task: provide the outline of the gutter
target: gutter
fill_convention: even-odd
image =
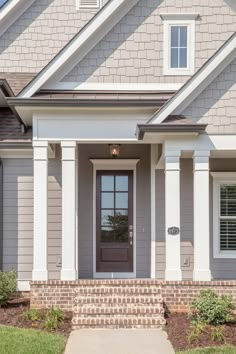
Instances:
[[[143,140],[146,133],[197,133],[197,134],[206,132],[205,131],[207,126],[207,124],[137,124],[136,135],[138,139],[139,140]]]
[[[50,98],[46,99],[26,98],[28,99],[20,98],[8,98],[7,101],[10,107],[19,106],[40,107],[50,106],[57,107],[85,107],[93,105],[96,105],[96,107],[111,107],[118,106],[151,107],[157,107],[164,104],[166,101],[166,99],[162,99],[158,100],[157,98],[153,99],[154,98],[148,99],[126,99],[120,98],[116,99],[112,98],[113,99],[93,99],[95,98],[87,99],[54,99]]]

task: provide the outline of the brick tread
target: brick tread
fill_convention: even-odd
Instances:
[[[83,318],[81,317],[74,317],[72,321],[73,328],[92,327],[106,328],[109,326],[116,326],[120,328],[133,328],[136,326],[140,326],[140,328],[144,326],[149,326],[147,327],[153,326],[159,328],[166,324],[166,320],[162,317],[158,318],[154,317],[136,317],[138,316],[132,317],[125,317],[109,316],[99,317],[87,316]]]
[[[162,297],[160,296],[108,296],[99,297],[95,296],[90,296],[90,295],[86,297],[84,296],[75,297],[74,302],[75,306],[77,304],[104,304],[102,303],[109,304],[145,304],[143,305],[150,304],[157,304],[162,303]]]
[[[75,289],[75,292],[77,296],[82,295],[99,294],[103,295],[110,294],[134,294],[157,295],[161,293],[161,289],[158,287],[151,287],[144,286],[146,287],[123,286],[125,287],[119,286],[115,287],[113,286],[107,287],[109,286],[96,287],[92,287],[88,286],[90,287],[84,288],[80,287]]]
[[[111,306],[105,306],[101,307],[95,306],[87,306],[83,305],[75,308],[74,309],[74,314],[82,316],[89,315],[99,315],[97,316],[110,314],[111,315],[141,315],[145,316],[150,315],[155,315],[153,316],[161,315],[164,313],[164,309],[162,305],[157,306],[153,306],[149,307],[150,308],[140,306],[140,307],[134,306],[136,307],[118,306],[117,307]]]

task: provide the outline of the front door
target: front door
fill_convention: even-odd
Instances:
[[[97,171],[96,206],[97,210],[96,221],[96,272],[133,272],[133,171]]]

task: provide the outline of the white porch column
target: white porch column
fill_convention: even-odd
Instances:
[[[34,225],[33,248],[33,265],[32,280],[48,280],[47,261],[47,244],[48,222],[48,142],[35,141],[33,144],[34,172]]]
[[[154,279],[156,278],[156,169],[158,158],[158,145],[156,144],[151,144],[151,155],[150,159],[151,163],[150,166],[150,170],[151,190],[150,188],[151,196],[151,278]]]
[[[62,261],[61,280],[76,280],[78,276],[77,266],[77,191],[77,146],[76,142],[73,141],[69,142],[61,142],[62,152]]]
[[[182,278],[181,264],[180,251],[180,151],[166,151],[165,156],[165,216],[166,238],[166,263],[165,280],[181,280]]]
[[[209,222],[209,159],[210,151],[195,151],[194,154],[194,265],[193,278],[194,280],[205,281],[211,280],[210,261],[210,245]]]

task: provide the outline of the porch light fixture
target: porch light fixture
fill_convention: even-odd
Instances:
[[[110,149],[110,153],[111,157],[115,159],[115,158],[119,157],[120,151],[120,145],[116,144],[117,145],[113,144],[115,145],[109,145]]]

